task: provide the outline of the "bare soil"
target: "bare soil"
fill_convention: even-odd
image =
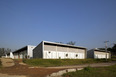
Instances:
[[[24,76],[29,77],[45,77],[50,74],[54,72],[56,72],[60,70],[63,70],[61,69],[56,69],[50,68],[40,67],[34,68],[36,67],[29,67],[28,65],[20,64],[19,65],[19,61],[15,60],[15,65],[10,67],[5,67],[1,69],[0,68],[0,73],[5,74],[11,75],[14,76],[12,75],[17,75],[17,76],[24,75],[22,77]],[[8,77],[10,76],[6,76],[4,77]],[[0,75],[0,77],[1,77],[1,76]],[[16,77],[16,76],[15,76],[15,77]]]
[[[1,58],[3,68],[4,67],[10,67],[15,65],[14,61],[12,59],[8,58]]]
[[[1,69],[0,70],[0,77],[46,77],[48,75],[54,73],[52,72],[57,72],[61,70],[63,70],[69,68],[80,68],[81,67],[82,68],[87,66],[96,67],[102,67],[106,66],[115,65],[116,63],[116,62],[105,63],[101,63],[87,64],[80,65],[70,66],[66,66],[52,67],[33,67],[31,66],[30,68],[30,66],[23,63],[22,62],[21,60],[15,60],[12,62],[10,59],[10,62],[9,61],[5,61],[6,64],[4,64],[10,67],[4,67]],[[14,62],[15,65],[13,66],[9,66],[9,62],[10,63],[13,63]]]

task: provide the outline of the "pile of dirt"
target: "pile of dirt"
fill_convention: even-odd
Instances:
[[[1,58],[2,66],[5,67],[10,67],[15,65],[14,61],[12,59],[6,58]]]

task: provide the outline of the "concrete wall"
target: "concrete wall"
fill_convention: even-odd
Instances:
[[[94,52],[94,58],[100,58],[98,59],[103,58],[107,58],[105,57],[110,58],[110,53],[103,52],[95,51]],[[106,57],[106,55],[107,55],[107,56]]]
[[[46,59],[84,59],[85,57],[84,58],[84,53],[70,52],[56,51],[44,51],[44,53],[43,58]]]
[[[87,58],[94,58],[94,50],[90,50],[88,51],[87,52]]]
[[[58,46],[50,45],[46,45],[45,43],[44,48],[44,50],[53,51],[59,51],[68,52],[72,52],[85,53],[87,51],[84,49],[75,48],[67,47]]]
[[[69,48],[67,47],[58,46],[57,45],[56,50],[59,51],[67,52]]]
[[[18,53],[15,53],[13,54],[15,59],[18,59],[19,57]]]
[[[19,59],[26,58],[33,58],[33,49],[36,47],[34,46],[29,45],[27,46],[22,48],[14,52],[13,53],[15,59],[21,58]]]
[[[29,58],[33,58],[33,49],[37,46],[33,46],[29,45],[27,47],[27,54]]]
[[[15,59],[21,58],[19,59],[26,58],[27,54],[27,50],[23,50],[19,52],[13,54]]]
[[[82,59],[86,58],[86,49],[82,49],[69,47],[56,45],[50,45],[49,43],[49,45],[45,43],[44,45],[44,49],[43,53],[44,51],[43,58],[49,59],[47,58],[53,59],[57,59],[61,58],[62,59],[66,58],[73,59]],[[67,55],[68,55],[68,56],[67,57]]]
[[[33,49],[33,58],[43,58],[43,45],[42,47],[43,43],[42,41],[38,46]]]
[[[107,52],[103,51],[93,49],[88,51],[87,52],[87,58],[88,58],[101,59],[106,58],[106,53]],[[107,53],[107,58],[111,58],[110,53]]]
[[[52,45],[44,45],[44,50],[52,51],[56,51],[56,46]]]

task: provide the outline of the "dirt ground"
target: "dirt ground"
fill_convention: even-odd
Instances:
[[[0,59],[2,62],[2,66],[5,67],[10,67],[15,65],[14,61],[12,59],[6,58],[2,58]]]
[[[48,75],[54,72],[56,72],[63,69],[52,69],[52,68],[45,68],[45,67],[33,68],[33,67],[29,67],[28,65],[19,64],[19,61],[17,61],[15,60],[15,65],[10,67],[4,67],[4,68],[0,69],[1,76],[0,76],[1,77],[1,76],[4,76],[4,77],[46,77],[46,75]],[[9,74],[6,76],[5,74]],[[8,76],[8,75],[12,75],[12,76]],[[13,76],[14,74],[15,76]],[[21,74],[22,76],[20,76]],[[3,74],[4,74],[4,75]],[[17,75],[17,76],[16,76]]]
[[[0,73],[0,77],[25,77],[27,76],[19,75],[12,75],[4,74]]]
[[[31,67],[27,65],[26,66],[23,62],[22,64],[22,61],[16,60],[14,60],[14,64],[16,65],[8,67],[2,67],[4,68],[0,69],[0,77],[46,77],[46,76],[55,72],[57,72],[61,70],[63,70],[69,68],[81,68],[89,66],[94,67],[101,67],[115,65],[116,63],[116,62],[105,63],[101,63],[87,64],[79,65],[71,66],[67,66],[53,67]],[[9,62],[5,62],[8,63],[9,65]],[[11,61],[10,63],[12,63]],[[6,63],[5,65],[7,65]]]

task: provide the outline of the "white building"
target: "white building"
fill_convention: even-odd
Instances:
[[[28,45],[24,47],[17,50],[13,52],[14,58],[16,59],[21,58],[19,59],[26,58],[33,58],[33,49],[37,46]]]
[[[46,41],[42,41],[40,44],[33,49],[33,58],[37,58],[50,59],[85,59],[86,57],[86,48],[82,47],[79,47],[77,46],[64,44],[51,42]]]
[[[109,52],[107,52],[103,50],[96,49],[92,49],[88,51],[87,52],[87,57],[89,58],[100,59],[107,58],[107,59],[111,58],[111,53]]]

